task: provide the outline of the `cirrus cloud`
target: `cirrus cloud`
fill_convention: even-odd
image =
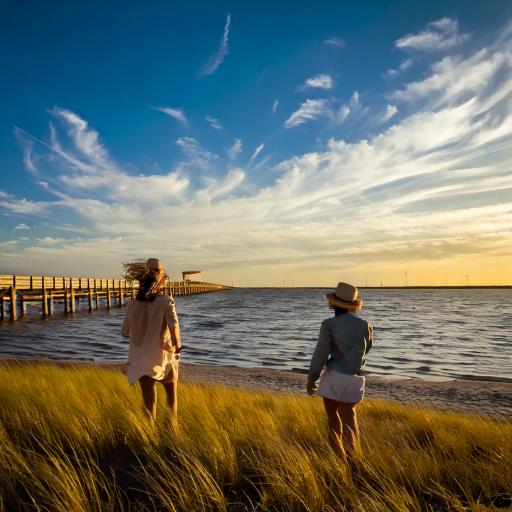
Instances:
[[[225,57],[229,54],[229,32],[231,21],[231,15],[227,14],[226,20],[222,38],[216,51],[210,58],[204,66],[201,71],[201,75],[205,76],[208,75],[213,75],[220,66],[224,61]]]
[[[319,119],[321,117],[330,117],[332,114],[330,107],[330,101],[325,99],[308,99],[300,105],[299,109],[291,114],[284,124],[285,129],[295,127],[310,121]]]
[[[327,90],[332,89],[334,84],[332,77],[326,74],[320,74],[313,77],[307,79],[304,84],[304,88],[317,88]]]
[[[460,34],[457,20],[445,17],[428,24],[425,30],[423,30],[416,34],[408,34],[398,39],[395,43],[396,47],[403,50],[446,50],[459,45],[468,39],[469,34]]]
[[[187,126],[188,122],[186,117],[182,109],[177,108],[163,107],[155,107],[154,110],[161,112],[175,119],[185,126]]]

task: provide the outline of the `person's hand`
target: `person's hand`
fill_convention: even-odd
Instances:
[[[309,380],[308,379],[307,386],[307,392],[309,395],[313,395],[317,389],[317,387],[316,383]]]
[[[182,351],[183,346],[181,345],[173,347],[175,348],[175,353],[178,354]]]

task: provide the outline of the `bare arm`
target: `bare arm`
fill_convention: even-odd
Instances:
[[[130,337],[130,328],[129,315],[130,305],[129,305],[126,312],[123,323],[121,331],[122,336],[128,338]]]
[[[368,353],[372,347],[373,341],[373,325],[370,323],[368,323],[368,337],[366,347],[366,352],[364,353]]]
[[[171,344],[178,353],[181,349],[181,344],[180,331],[178,319],[174,301],[172,298],[169,304],[169,309],[166,315],[167,324],[169,328],[171,339]]]

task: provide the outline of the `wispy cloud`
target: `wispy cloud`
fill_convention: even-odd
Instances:
[[[299,109],[291,114],[289,118],[285,121],[284,126],[286,128],[290,128],[298,126],[312,120],[315,120],[324,116],[331,116],[330,101],[325,99],[308,99],[300,105]]]
[[[207,204],[211,204],[212,201],[219,198],[224,197],[233,192],[245,179],[245,174],[243,170],[238,168],[234,168],[229,170],[226,176],[223,180],[218,180],[211,178],[205,178],[207,186],[198,191],[196,195],[197,202],[202,205]]]
[[[44,215],[48,210],[48,203],[28,200],[24,198],[18,199],[9,195],[4,195],[2,200],[0,198],[0,207],[2,207],[10,213],[21,215]]]
[[[249,165],[254,161],[264,148],[265,144],[263,143],[261,143],[255,150],[252,155],[249,162]]]
[[[163,113],[175,119],[185,126],[188,126],[188,121],[182,109],[177,108],[163,107],[156,107],[152,109]]]
[[[393,69],[389,69],[386,73],[386,75],[390,77],[394,77],[398,75],[400,73],[410,68],[414,62],[412,58],[408,58],[408,59],[402,61],[398,67],[399,68]]]
[[[199,171],[207,171],[211,170],[213,164],[217,158],[217,155],[203,149],[197,140],[191,137],[182,137],[177,140],[176,143],[182,150],[187,160],[178,162],[179,169]]]
[[[223,35],[217,50],[210,58],[201,71],[201,75],[213,75],[220,66],[224,61],[225,57],[229,54],[229,32],[231,20],[231,16],[232,15],[228,14],[226,20]]]
[[[333,36],[323,41],[323,43],[329,46],[337,48],[342,48],[345,46],[345,42],[341,37]]]
[[[43,245],[54,245],[67,241],[63,238],[53,238],[55,237],[45,236],[47,237],[38,238],[37,241]]]
[[[279,99],[275,99],[272,106],[272,114],[275,114],[279,105]]]
[[[219,120],[208,115],[205,119],[209,123],[211,127],[217,130],[222,130],[222,127]]]
[[[354,120],[363,120],[370,109],[366,106],[363,106],[359,92],[355,90],[352,95],[349,102],[341,104],[341,106],[334,108],[334,103],[331,107],[331,115],[333,125],[340,125],[350,116],[354,118]]]
[[[242,150],[242,142],[240,138],[236,138],[233,144],[229,149],[227,153],[228,153],[228,157],[230,161],[235,161]]]
[[[350,102],[350,106],[354,109],[355,109],[361,108],[361,103],[360,94],[356,89],[352,95]]]
[[[32,152],[33,146],[33,141],[26,141],[24,145],[23,162],[25,169],[34,175],[38,175],[38,170],[33,160]]]
[[[379,123],[384,123],[388,121],[398,113],[398,108],[394,105],[388,104],[385,110],[382,114],[378,116],[377,121]]]
[[[395,43],[396,47],[403,50],[446,50],[458,45],[467,40],[469,36],[468,34],[460,34],[458,21],[447,17],[445,17],[432,22],[427,25],[426,29],[416,34],[408,34],[398,39]]]
[[[39,172],[37,167],[34,161],[34,156],[33,149],[35,141],[30,137],[25,134],[23,130],[21,130],[17,127],[14,127],[14,133],[16,137],[19,141],[23,149],[23,166],[27,171],[35,176],[37,176]]]
[[[392,93],[390,98],[412,102],[422,98],[435,98],[440,105],[458,95],[464,93],[476,92],[482,89],[502,67],[506,65],[508,57],[505,49],[492,52],[482,50],[465,59],[449,56],[435,63],[432,67],[431,73],[426,79],[408,83],[403,88]],[[509,90],[505,87],[504,92]]]
[[[343,104],[338,110],[336,113],[335,117],[334,121],[335,120],[336,124],[340,124],[344,122],[347,118],[351,112],[349,107],[345,104]]]
[[[27,224],[23,223],[20,223],[14,227],[13,231],[25,230],[29,230],[30,228]]]
[[[94,130],[89,128],[88,123],[71,110],[55,107],[49,112],[53,115],[63,121],[68,128],[68,134],[75,146],[81,154],[97,164],[103,166],[109,166],[109,161],[106,150],[100,142],[98,133]]]
[[[306,80],[303,87],[306,88],[318,88],[328,90],[333,88],[334,82],[331,76],[326,74],[319,74]]]

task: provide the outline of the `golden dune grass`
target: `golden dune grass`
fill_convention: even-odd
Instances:
[[[0,510],[81,511],[128,511],[151,510],[192,511],[216,510],[335,511],[496,510],[507,503],[512,481],[512,424],[463,415],[443,413],[368,399],[359,407],[363,456],[349,464],[340,464],[327,448],[323,406],[318,398],[243,391],[222,387],[180,386],[180,424],[177,432],[168,425],[161,388],[157,424],[152,429],[142,412],[138,388],[129,388],[122,373],[92,368],[61,368],[49,365],[0,367]]]

